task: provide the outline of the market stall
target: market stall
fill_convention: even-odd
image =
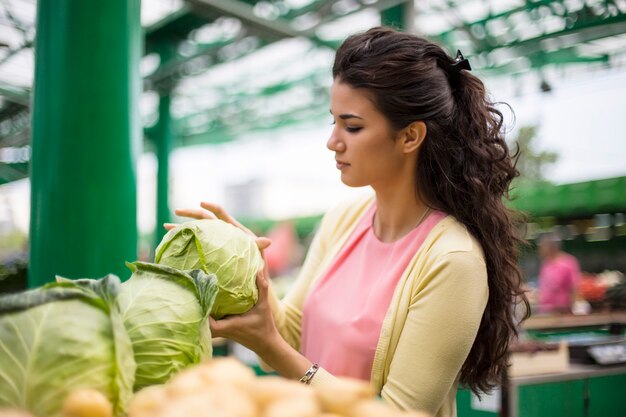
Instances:
[[[497,416],[518,417],[544,416],[559,417],[585,416],[590,417],[622,417],[626,408],[626,398],[623,391],[626,386],[626,312],[607,312],[587,315],[538,315],[527,320],[523,326],[523,331],[532,336],[536,343],[529,345],[512,354],[512,364],[506,384],[493,393],[480,399],[466,390],[460,390],[457,396],[459,417]]]

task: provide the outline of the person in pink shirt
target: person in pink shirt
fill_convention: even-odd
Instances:
[[[577,289],[580,282],[581,274],[580,268],[578,262],[574,256],[562,251],[560,238],[554,233],[548,233],[541,236],[538,243],[538,252],[542,262],[539,273],[538,292],[539,290],[538,309],[540,313],[571,313],[576,297]]]
[[[337,50],[333,66],[329,108],[334,127],[326,144],[333,155],[341,181],[349,187],[369,187],[373,193],[368,196],[339,203],[324,215],[295,284],[282,301],[273,296],[266,270],[258,273],[259,301],[248,313],[210,321],[212,335],[232,339],[257,353],[263,363],[283,376],[313,385],[334,384],[339,376],[367,380],[384,401],[404,410],[423,410],[436,417],[456,417],[456,395],[459,384],[481,394],[498,385],[508,366],[508,348],[518,326],[513,306],[522,302],[529,310],[517,261],[519,242],[518,219],[504,204],[510,182],[519,174],[505,141],[502,115],[460,51],[453,56],[429,40],[382,26],[348,37]],[[198,218],[218,218],[245,229],[220,206],[206,202],[198,209],[177,210],[176,214]],[[263,251],[271,242],[259,236],[256,243]]]

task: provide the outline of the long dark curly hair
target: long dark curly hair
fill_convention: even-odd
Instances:
[[[523,282],[518,262],[518,252],[523,241],[519,232],[523,217],[507,208],[504,203],[511,181],[519,174],[504,138],[502,114],[488,98],[483,83],[467,70],[456,71],[450,67],[456,61],[438,45],[421,37],[383,27],[376,27],[346,39],[337,51],[333,68],[333,78],[354,88],[363,88],[370,93],[376,106],[388,119],[394,129],[401,130],[416,121],[423,121],[427,128],[427,135],[419,150],[416,167],[417,193],[429,206],[454,216],[476,237],[484,250],[488,275],[489,297],[474,344],[461,369],[460,382],[476,393],[488,392],[500,382],[507,365],[509,343],[517,333],[515,306],[521,303],[526,307],[523,319],[528,317],[530,309],[522,287]]]

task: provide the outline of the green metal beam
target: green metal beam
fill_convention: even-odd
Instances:
[[[184,4],[181,8],[166,16],[162,19],[154,23],[145,29],[145,33],[146,53],[150,53],[155,51],[158,44],[164,40],[185,40],[190,32],[207,24],[207,20],[193,13],[188,5]]]
[[[189,120],[198,117],[204,116],[208,113],[213,114],[218,114],[220,109],[225,105],[229,107],[239,108],[250,107],[254,105],[254,101],[261,100],[266,97],[285,92],[295,87],[299,87],[307,85],[315,89],[318,85],[317,80],[322,76],[329,76],[324,71],[307,74],[302,77],[265,86],[259,90],[253,92],[241,91],[233,91],[238,86],[226,85],[215,88],[215,91],[219,91],[223,96],[228,97],[227,103],[219,103],[215,106],[204,108],[200,111],[176,119],[177,129],[185,126]]]
[[[6,97],[10,101],[26,106],[30,106],[30,91],[27,89],[13,86],[0,82],[0,96]]]
[[[139,61],[142,50],[142,35],[139,0],[114,1],[84,0],[39,0],[37,15],[37,47],[35,53],[35,73],[32,121],[31,195],[29,286],[38,286],[53,280],[56,274],[70,278],[99,277],[112,272],[124,279],[130,275],[125,262],[137,259],[136,183],[135,170],[141,130],[138,108],[140,89]]]
[[[28,118],[29,109],[27,106],[13,102],[7,101],[4,105],[0,110],[0,123],[10,122],[13,126],[14,122],[8,119],[18,119],[22,117]],[[18,130],[25,128],[24,123],[20,123],[16,121],[15,124],[16,125],[15,129],[11,129],[11,134]],[[0,141],[3,141],[3,136],[7,133],[5,129],[0,129]],[[23,116],[24,113],[27,116]]]
[[[0,162],[0,185],[8,183],[28,177],[29,163],[10,163]]]
[[[6,136],[0,137],[0,148],[11,147],[21,147],[29,145],[30,143],[31,134],[30,129],[24,129]]]
[[[292,28],[287,21],[280,18],[274,20],[270,20],[257,16],[254,12],[254,6],[239,0],[189,0],[189,3],[195,12],[202,14],[207,14],[212,17],[225,15],[236,17],[246,26],[252,27],[262,31],[269,38],[279,39],[283,38],[300,36],[302,34]]]
[[[317,0],[310,3],[299,8],[289,10],[283,18],[286,20],[291,20],[297,17],[310,13],[322,14],[335,3],[335,0]]]
[[[605,20],[592,22],[588,21],[560,31],[543,35],[533,38],[508,44],[504,44],[497,48],[506,47],[513,47],[528,52],[544,49],[541,42],[551,39],[561,39],[564,47],[593,41],[626,33],[626,13]]]
[[[154,247],[158,246],[166,231],[161,225],[170,222],[171,215],[169,205],[169,159],[173,144],[173,139],[171,109],[171,90],[168,89],[159,91],[159,107],[158,105],[159,116],[157,124],[151,137],[152,141],[156,148],[156,154],[158,163],[157,180],[157,212],[156,214],[157,224],[155,232],[155,243]],[[158,51],[162,62],[166,65],[175,55],[176,49],[174,43],[164,40],[158,46],[157,51]]]
[[[190,146],[202,144],[215,144],[229,142],[237,138],[237,136],[246,133],[273,130],[296,125],[306,122],[321,120],[328,117],[328,108],[324,106],[314,106],[314,107],[303,109],[293,112],[288,112],[274,117],[266,121],[265,125],[251,124],[247,124],[241,125],[235,134],[232,130],[218,124],[214,129],[191,135],[181,137],[181,146]]]
[[[26,40],[26,41],[17,47],[9,50],[0,60],[0,65],[1,65],[8,61],[15,55],[27,48],[29,48],[33,46],[33,42],[30,40]]]
[[[409,29],[410,24],[409,19],[413,21],[413,15],[414,11],[412,1],[409,2],[406,1],[396,5],[380,10],[381,18],[381,22],[383,25],[393,27],[405,31]]]
[[[0,147],[11,146],[22,146],[28,144],[29,140],[22,137],[23,133],[30,131],[30,115],[28,111],[20,105],[12,103],[12,105],[5,108],[5,109],[1,112],[11,118],[3,121],[0,125]]]
[[[528,53],[545,49],[543,42],[549,39],[553,39],[568,43],[561,46],[570,46],[574,43],[582,43],[626,33],[626,14],[617,7],[613,1],[607,1],[607,10],[612,10],[606,15],[597,15],[586,5],[575,11],[568,10],[565,3],[561,1],[538,0],[532,2],[528,2],[526,7],[520,7],[482,19],[470,22],[465,22],[453,29],[444,32],[434,37],[448,44],[455,43],[455,36],[460,29],[469,34],[475,45],[477,54],[504,48],[518,48],[520,51],[519,55],[523,56]],[[515,39],[509,41],[498,38],[490,34],[488,25],[497,20],[503,20],[506,24],[511,16],[520,13],[533,13],[541,8],[551,11],[553,16],[566,20],[566,26],[563,30],[547,33],[524,40]],[[476,37],[475,33],[481,33],[483,37]]]
[[[212,65],[217,65],[225,61],[220,56],[220,52],[221,48],[231,44],[232,40],[221,41],[201,46],[196,53],[191,55],[182,57],[174,54],[166,63],[162,63],[156,71],[145,79],[145,85],[146,89],[172,89],[175,84],[186,75],[185,66],[193,60],[204,56],[208,58]],[[264,46],[270,42],[261,40],[259,45]]]

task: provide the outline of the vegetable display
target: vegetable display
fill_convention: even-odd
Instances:
[[[118,298],[123,321],[131,340],[137,367],[134,389],[137,390],[150,385],[165,383],[173,374],[191,364],[199,363],[203,359],[210,358],[212,353],[211,335],[206,322],[217,291],[215,275],[210,276],[199,270],[184,272],[166,266],[140,262],[127,264],[133,273],[130,279],[122,284],[122,290]]]
[[[119,279],[113,274],[99,280],[86,279],[73,281],[61,279],[57,282],[48,284],[38,289],[0,297],[0,407],[14,407],[24,409],[40,417],[56,417],[61,415],[64,400],[72,392],[78,389],[89,388],[99,391],[111,402],[114,414],[119,417],[125,414],[124,408],[131,396],[136,368],[130,339],[123,325],[117,302],[121,287]]]
[[[128,408],[128,417],[202,417],[207,416],[234,417],[431,417],[426,413],[415,411],[400,411],[376,397],[373,388],[365,381],[347,378],[336,378],[314,387],[276,376],[256,377],[252,370],[233,358],[222,358],[191,367],[180,373],[166,384],[149,387],[138,392],[131,401]]]
[[[227,315],[245,313],[255,305],[258,299],[258,291],[256,285],[256,274],[263,265],[263,260],[254,239],[239,228],[220,220],[197,220],[184,223],[169,231],[162,240],[156,251],[155,263],[182,270],[202,269],[206,274],[216,274],[218,291],[210,316],[219,319]]]

